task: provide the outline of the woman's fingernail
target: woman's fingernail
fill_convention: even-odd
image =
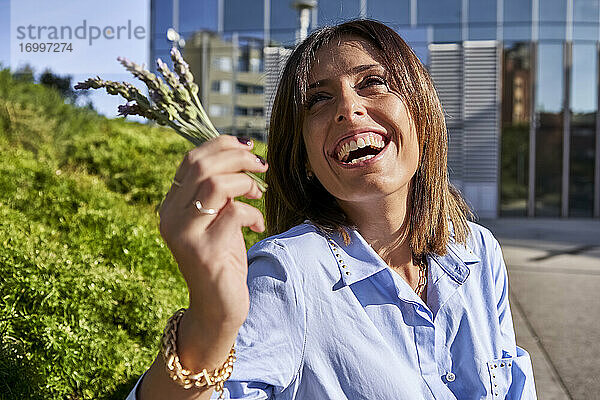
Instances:
[[[237,140],[241,143],[247,146],[250,146],[252,144],[252,140],[250,138],[246,137],[237,137]]]
[[[257,162],[260,162],[262,165],[266,165],[266,162],[264,158],[259,155],[257,155],[256,158]]]

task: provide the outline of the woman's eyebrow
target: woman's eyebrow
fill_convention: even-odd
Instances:
[[[355,66],[349,70],[349,74],[356,74],[368,70],[376,68],[379,69],[383,69],[382,65],[377,63],[378,64],[371,64]]]
[[[377,63],[378,64],[368,64],[355,66],[349,69],[346,73],[348,75],[352,75],[360,73],[375,68],[380,69],[384,69],[382,65]],[[309,83],[308,89],[312,89],[318,87],[323,86],[332,80],[330,79],[323,79],[310,84]]]

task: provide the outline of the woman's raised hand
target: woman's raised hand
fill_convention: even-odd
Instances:
[[[264,231],[264,220],[259,210],[242,202],[234,201],[234,197],[243,196],[250,199],[257,199],[263,196],[255,181],[243,171],[259,173],[266,171],[268,167],[264,159],[251,153],[253,145],[252,140],[222,135],[190,151],[185,157],[175,175],[174,182],[160,209],[160,232],[175,258],[187,284],[190,297],[189,318],[193,318],[196,326],[205,327],[216,334],[225,333],[235,334],[247,316],[249,307],[247,280],[247,255],[241,228],[248,227],[257,232]],[[211,209],[217,212],[211,215]]]

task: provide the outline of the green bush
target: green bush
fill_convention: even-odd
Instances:
[[[187,303],[185,285],[169,252],[158,233],[156,212],[182,156],[191,146],[167,129],[120,120],[109,120],[87,109],[80,109],[64,103],[55,91],[32,83],[15,81],[6,70],[0,72],[0,288],[0,399],[122,399],[156,356],[159,337],[167,318],[173,311]],[[248,247],[263,236],[250,233],[246,238]],[[264,154],[264,145],[258,145],[258,152]],[[252,201],[255,206],[262,207],[261,201]]]

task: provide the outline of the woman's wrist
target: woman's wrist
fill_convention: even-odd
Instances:
[[[181,363],[186,369],[194,371],[201,371],[202,369],[213,370],[220,367],[227,358],[237,336],[240,327],[229,327],[221,325],[216,326],[212,325],[206,325],[189,309],[183,316],[180,321],[177,335],[178,349],[178,353]]]
[[[180,386],[186,389],[198,389],[214,387],[214,389],[222,395],[224,383],[230,377],[233,370],[233,365],[236,359],[234,346],[232,346],[225,362],[219,367],[212,370],[203,369],[198,371],[184,367],[179,359],[178,349],[177,332],[182,318],[187,310],[182,308],[175,313],[167,322],[161,342],[161,353],[166,366],[166,371],[171,379]]]

